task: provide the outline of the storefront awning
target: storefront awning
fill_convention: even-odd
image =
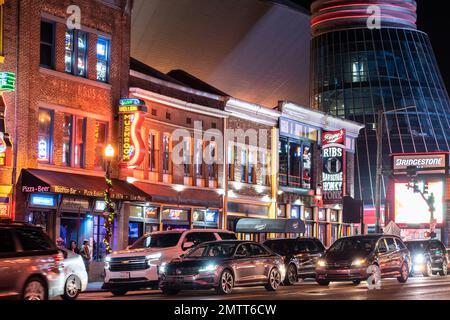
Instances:
[[[237,222],[236,231],[238,233],[305,233],[305,225],[303,221],[294,219],[242,219]]]
[[[76,196],[103,198],[106,187],[105,178],[100,177],[51,171],[32,169],[22,170],[21,177],[21,191],[24,193],[54,193],[71,195]],[[131,201],[140,201],[144,202],[151,201],[151,196],[130,184],[124,181],[112,178],[113,186],[112,198],[116,200]]]
[[[222,208],[222,199],[215,189],[198,189],[186,187],[186,189],[180,192],[175,191],[171,186],[148,183],[136,182],[134,185],[146,193],[152,195],[152,202],[172,205],[205,207],[206,208]]]

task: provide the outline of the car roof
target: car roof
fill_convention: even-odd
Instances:
[[[162,231],[158,231],[146,234],[146,236],[150,235],[165,234],[182,234],[190,232],[197,232],[204,233],[208,232],[217,233],[223,233],[234,234],[234,232],[226,230],[216,229],[190,229],[188,230],[174,230]]]
[[[395,235],[383,234],[370,234],[366,235],[360,235],[352,236],[341,238],[342,239],[373,239],[377,240],[382,238],[385,237],[392,237],[401,240],[401,238]]]
[[[202,243],[198,246],[210,244],[223,243],[228,243],[245,244],[256,244],[260,245],[260,244],[254,241],[242,240],[235,240],[229,239],[231,240],[219,240],[207,242]]]
[[[30,229],[38,229],[42,230],[42,227],[37,226],[26,223],[20,222],[10,222],[12,223],[6,222],[0,222],[0,228],[17,229],[21,228],[21,229],[25,228]]]
[[[306,240],[319,241],[317,238],[309,237],[305,238],[301,237],[302,238],[298,237],[300,238],[283,238],[269,239],[264,242],[273,241],[287,241],[285,240],[292,241],[302,241]]]

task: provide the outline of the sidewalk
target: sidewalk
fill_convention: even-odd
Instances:
[[[90,282],[87,287],[86,292],[102,292],[106,290],[101,289],[103,282]]]

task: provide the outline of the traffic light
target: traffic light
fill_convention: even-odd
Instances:
[[[429,193],[429,184],[430,183],[426,182],[424,184],[424,189],[423,193],[424,195],[428,195]]]

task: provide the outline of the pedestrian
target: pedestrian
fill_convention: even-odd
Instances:
[[[56,245],[58,249],[65,249],[64,244],[65,240],[60,237],[56,240]]]
[[[80,254],[80,252],[78,248],[77,243],[75,240],[71,240],[69,245],[68,250],[76,254]]]
[[[83,244],[81,247],[80,251],[80,255],[82,256],[84,264],[85,264],[86,271],[88,274],[89,276],[89,269],[92,256],[91,255],[91,251],[88,240],[84,240]]]

